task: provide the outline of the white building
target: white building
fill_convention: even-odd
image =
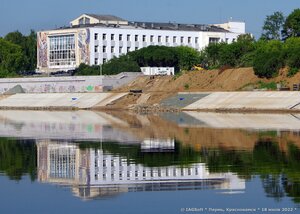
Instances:
[[[225,42],[230,43],[236,40],[239,35],[245,33],[245,22],[230,22],[222,24],[211,25],[195,24],[162,23],[142,22],[130,22],[115,16],[107,15],[84,14],[72,21],[70,27],[53,30],[38,32],[38,62],[37,69],[42,72],[48,72],[60,70],[71,70],[83,63],[90,65],[98,65],[120,55],[152,45],[171,46],[188,46],[200,51],[210,43]]]

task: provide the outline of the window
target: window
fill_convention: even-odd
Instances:
[[[135,50],[138,50],[138,47],[135,47]]]
[[[146,35],[143,35],[143,37],[142,41],[145,42],[146,42]]]
[[[169,36],[167,36],[165,38],[167,44],[169,41]]]
[[[191,37],[188,37],[188,43],[191,43]]]
[[[115,51],[115,47],[113,46],[111,46],[111,53],[114,53]]]
[[[85,18],[85,24],[90,24],[90,19],[89,18]]]
[[[94,64],[97,65],[98,65],[98,58],[95,58]]]
[[[173,36],[173,43],[176,43],[177,41],[177,37],[175,36]]]
[[[122,37],[123,37],[121,33],[119,36],[119,41],[122,41]]]
[[[94,40],[98,40],[98,33],[95,33],[94,36]]]
[[[135,35],[135,40],[137,43],[138,39],[138,35]]]
[[[106,46],[103,46],[103,53],[106,53]]]
[[[197,37],[195,37],[195,44],[198,44],[199,40],[198,42],[199,38]]]
[[[122,51],[122,47],[119,47],[119,52],[121,55]]]
[[[94,52],[97,53],[98,51],[98,45],[96,45],[94,49]]]
[[[58,36],[50,36],[49,39],[49,63],[50,67],[55,66],[59,66],[64,65],[64,66],[68,65],[73,66],[75,65],[75,36],[73,35],[62,35]]]
[[[82,19],[79,19],[79,25],[83,25],[84,23],[84,18],[80,18]]]
[[[184,37],[181,37],[180,40],[181,43],[185,42],[184,41]]]
[[[103,63],[106,63],[107,61],[107,59],[105,58],[103,58]]]
[[[232,42],[235,42],[236,41],[235,37],[233,40],[232,38]]]
[[[150,42],[153,42],[154,40],[154,36],[152,34],[150,37]]]
[[[106,34],[103,34],[102,37],[103,40],[106,40]]]
[[[158,36],[158,41],[160,44],[161,40],[161,36]]]
[[[127,53],[130,52],[130,47],[127,47]]]
[[[130,34],[127,34],[127,41],[130,41]]]
[[[209,40],[209,44],[214,43],[214,44],[219,42],[220,40],[220,38],[214,37],[210,37]]]
[[[114,39],[114,34],[111,34],[111,41],[115,40]]]

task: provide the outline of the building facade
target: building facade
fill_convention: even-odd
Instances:
[[[200,51],[210,43],[224,42],[231,43],[235,41],[238,36],[245,33],[245,22],[230,22],[222,24],[211,25],[193,24],[163,23],[139,22],[130,22],[115,16],[103,15],[84,14],[71,22],[70,27],[53,30],[38,32],[37,50],[38,54],[37,58],[38,63],[37,70],[43,72],[48,72],[62,70],[71,70],[76,68],[82,63],[90,65],[100,65],[113,58],[151,45],[168,46],[172,47],[177,46],[188,46]]]

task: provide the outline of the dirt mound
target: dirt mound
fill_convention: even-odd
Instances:
[[[116,90],[118,92],[127,92],[133,89],[142,89],[147,99],[140,98],[140,102],[146,100],[146,104],[153,104],[158,103],[162,100],[175,94],[178,92],[224,91],[252,90],[257,87],[259,82],[263,82],[270,83],[268,82],[282,83],[282,85],[292,88],[293,84],[300,83],[300,72],[291,78],[287,77],[288,69],[282,69],[277,77],[271,79],[259,78],[254,74],[253,68],[239,68],[235,69],[228,69],[223,71],[217,70],[189,71],[179,76],[157,76],[153,78],[146,76],[139,77],[129,84]],[[130,100],[130,104],[134,104],[139,98],[139,96],[132,97],[130,96],[122,100],[122,106],[126,105],[128,100]]]
[[[117,90],[119,91],[127,91],[131,89],[143,89],[144,92],[168,92],[191,91],[233,91],[238,90],[247,84],[252,83],[257,83],[260,79],[255,76],[252,68],[242,68],[240,69],[229,69],[222,72],[218,70],[190,71],[183,74],[178,77],[162,76],[155,77],[154,79],[150,79],[150,77],[143,76],[138,78],[134,81],[128,85]]]

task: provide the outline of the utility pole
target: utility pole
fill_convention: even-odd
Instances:
[[[102,76],[102,64],[99,64],[99,68],[100,76]]]

